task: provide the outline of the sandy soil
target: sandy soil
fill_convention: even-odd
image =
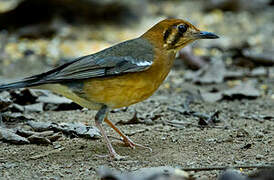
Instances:
[[[274,102],[267,97],[254,100],[246,100],[224,101],[216,103],[209,103],[197,101],[189,106],[194,111],[210,114],[216,110],[221,110],[220,117],[221,122],[217,124],[217,127],[207,127],[203,128],[197,127],[198,123],[198,118],[188,117],[176,112],[169,110],[169,107],[180,109],[187,96],[186,90],[209,88],[184,83],[180,86],[185,90],[177,92],[173,89],[162,86],[158,92],[152,97],[144,102],[138,104],[131,107],[125,112],[121,112],[111,113],[110,118],[115,122],[132,118],[135,109],[138,116],[145,116],[149,117],[151,111],[156,118],[150,122],[132,125],[118,125],[122,130],[132,138],[135,142],[151,147],[154,151],[150,152],[146,149],[138,148],[133,150],[124,146],[119,142],[114,140],[113,145],[119,154],[128,157],[126,161],[111,161],[107,158],[102,158],[95,155],[107,154],[106,144],[101,140],[89,140],[78,138],[71,139],[65,137],[51,145],[47,146],[31,145],[12,145],[4,143],[0,143],[0,155],[1,171],[2,177],[9,179],[27,179],[31,178],[36,179],[62,178],[67,179],[96,179],[96,175],[95,170],[101,166],[106,166],[121,170],[134,170],[145,167],[163,166],[186,167],[223,166],[248,165],[261,163],[266,164],[274,161],[274,148],[273,144],[274,126],[273,120],[264,120],[261,122],[243,117],[244,114],[252,115],[261,114],[269,114],[273,113]],[[39,121],[64,122],[81,122],[92,124],[94,118],[95,112],[91,111],[64,111],[62,112],[46,112],[39,114],[32,114]],[[203,176],[210,177],[214,179],[221,171],[204,171],[195,173],[195,176]],[[188,124],[187,126],[175,127],[165,124],[171,120],[176,120]],[[55,149],[56,147],[64,149],[34,160],[31,157],[49,152]],[[179,78],[179,71],[173,71],[171,77],[165,82],[170,84],[174,87],[171,80],[173,78]],[[119,137],[108,127],[106,127],[108,134],[112,136]],[[243,148],[250,143],[250,148]]]

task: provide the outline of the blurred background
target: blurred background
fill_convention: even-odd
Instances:
[[[72,0],[0,0],[0,77],[11,78],[34,74],[63,63],[73,58],[96,52],[119,42],[137,37],[159,21],[166,18],[181,18],[189,21],[201,29],[218,34],[221,38],[217,40],[205,40],[197,42],[187,49],[182,51],[178,57],[183,62],[176,65],[196,70],[206,65],[212,58],[222,60],[229,67],[236,66],[251,69],[258,65],[269,66],[274,65],[273,54],[273,21],[274,17],[273,8],[274,0],[194,0],[190,1],[184,0]]]

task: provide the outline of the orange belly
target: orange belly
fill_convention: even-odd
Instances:
[[[104,104],[112,108],[118,108],[127,106],[144,100],[151,96],[158,88],[162,81],[156,80],[152,80],[146,76],[147,73],[140,72],[138,73],[131,73],[120,76],[113,77],[107,78],[99,78],[88,80],[84,83],[84,90],[87,99],[95,102]]]
[[[173,64],[176,55],[172,53],[170,56],[164,56],[159,51],[159,56],[155,57],[153,64],[148,70],[140,72],[133,73],[129,73],[122,75],[110,77],[100,78],[94,78],[84,81],[83,91],[85,95],[85,99],[93,102],[105,104],[111,108],[119,108],[128,106],[132,104],[137,103],[146,99],[152,95],[158,88],[162,83],[168,74]]]
[[[156,62],[151,68],[143,72],[129,73],[122,75],[110,77],[102,78],[93,78],[84,82],[83,90],[85,94],[87,100],[95,102],[104,104],[112,108],[119,108],[128,106],[132,104],[137,103],[146,99],[152,95],[158,88],[162,83],[168,74],[172,66],[173,62],[166,64]]]

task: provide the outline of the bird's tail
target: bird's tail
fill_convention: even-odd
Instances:
[[[15,89],[27,87],[32,87],[47,84],[52,84],[57,83],[61,81],[65,81],[68,79],[65,79],[55,78],[56,73],[57,74],[69,65],[81,59],[77,59],[70,62],[60,66],[56,68],[46,72],[28,77],[23,79],[20,81],[12,83],[6,84],[0,84],[0,91],[5,90]]]
[[[8,90],[21,88],[28,87],[36,86],[42,84],[40,81],[41,80],[35,79],[31,79],[31,78],[29,79],[24,79],[20,81],[12,83],[6,84],[0,84],[0,91],[4,90]]]

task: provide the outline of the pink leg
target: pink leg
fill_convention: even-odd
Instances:
[[[132,148],[135,148],[136,146],[148,149],[152,152],[152,149],[148,147],[146,147],[142,145],[134,143],[133,141],[119,130],[107,117],[105,117],[104,121],[118,133],[123,139],[124,143],[128,146]]]
[[[96,121],[96,123],[95,121],[97,127],[100,131],[103,137],[103,138],[106,142],[110,155],[110,157],[116,160],[120,160],[124,158],[123,156],[118,155],[112,146],[101,124],[101,123]]]

